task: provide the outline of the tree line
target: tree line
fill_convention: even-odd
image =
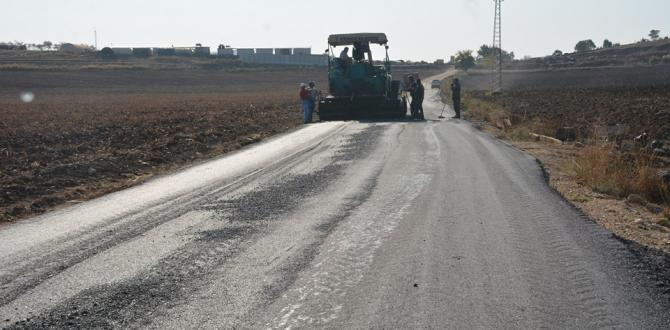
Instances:
[[[54,43],[50,41],[45,41],[41,43],[26,43],[19,41],[15,41],[13,42],[0,42],[0,45],[12,46],[18,48],[24,47],[27,49],[36,49],[41,51],[48,50],[56,50],[60,49],[60,43]]]
[[[478,64],[492,61],[496,55],[501,54],[504,62],[510,62],[516,59],[514,52],[510,52],[486,45],[482,45],[475,56],[473,50],[461,50],[451,59],[456,68],[466,71],[474,67]],[[575,52],[583,52],[595,50],[599,48],[592,39],[578,41],[574,48]],[[661,39],[660,34],[661,30],[653,29],[648,34],[649,39],[644,38],[638,42],[641,43],[651,41],[656,41]],[[620,46],[622,44],[613,42],[608,39],[604,39],[600,48],[601,49],[606,49]],[[555,50],[551,56],[562,56],[564,53],[560,50]],[[664,39],[668,39],[667,35]]]
[[[598,47],[592,39],[585,39],[587,40],[582,40],[577,43],[574,48],[575,51],[578,52],[592,51],[598,49]],[[648,34],[649,39],[644,38],[639,41],[639,43],[647,42],[652,41],[656,41],[661,39],[660,34],[661,30],[653,29]],[[621,45],[618,43],[614,43],[606,38],[601,45],[600,49],[604,49],[616,47]],[[560,50],[556,50],[553,55],[556,56],[564,54]],[[669,39],[666,36],[665,39]]]

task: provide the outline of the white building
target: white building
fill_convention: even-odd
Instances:
[[[236,51],[237,55],[241,57],[246,56],[253,56],[255,53],[255,49],[251,48],[238,48]]]
[[[91,47],[86,45],[81,45],[69,43],[63,43],[62,45],[61,43],[59,50],[60,52],[69,53],[82,53],[92,51]]]
[[[294,48],[293,51],[293,55],[311,55],[311,48]]]
[[[132,55],[132,48],[118,47],[114,47],[112,48],[111,48],[115,56],[116,55],[124,56],[128,56]]]
[[[274,49],[272,48],[256,48],[255,51],[256,54],[274,54]]]

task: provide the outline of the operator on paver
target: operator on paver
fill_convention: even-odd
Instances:
[[[351,59],[348,53],[349,51],[349,47],[345,47],[341,53],[340,54],[339,58],[343,67],[348,67],[351,62]]]
[[[353,57],[357,62],[362,62],[365,58],[366,53],[367,55],[369,63],[373,63],[371,51],[369,42],[355,42],[354,44]]]
[[[462,118],[461,117],[461,86],[459,78],[455,78],[451,84],[452,98],[454,110],[456,114],[453,118],[458,119]]]

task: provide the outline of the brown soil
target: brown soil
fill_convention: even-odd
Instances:
[[[655,65],[651,66],[640,66],[572,69],[550,70],[510,71],[505,71],[503,77],[504,89],[508,91],[529,90],[556,90],[590,88],[623,88],[665,86],[670,84],[670,65]],[[491,77],[490,70],[485,71],[473,71],[462,77],[463,90],[488,90],[491,86]]]
[[[551,90],[511,90],[500,96],[493,97],[481,91],[473,92],[474,97],[499,104],[510,114],[513,122],[531,122],[534,132],[553,137],[560,127],[574,127],[578,129],[577,139],[587,139],[595,136],[597,128],[605,129],[618,124],[627,126],[620,138],[629,139],[646,132],[651,139],[670,140],[670,84],[668,86],[595,88]]]
[[[298,82],[314,79],[319,83],[324,81],[325,71],[295,70],[258,73],[234,73],[191,71],[154,71],[141,73],[129,71],[61,72],[4,72],[0,77],[0,172],[0,222],[38,214],[62,205],[67,205],[131,186],[161,172],[179,167],[198,159],[210,158],[302,124],[296,95]],[[35,94],[34,102],[26,104],[19,100],[19,92],[29,90]]]

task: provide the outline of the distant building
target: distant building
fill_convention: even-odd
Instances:
[[[150,48],[133,48],[132,51],[132,55],[136,57],[150,57],[152,54],[152,49]]]
[[[238,56],[242,57],[245,56],[253,56],[255,53],[255,49],[251,48],[248,49],[244,48],[238,48],[236,52]]]
[[[270,54],[270,55],[274,54],[274,49],[272,48],[256,48],[256,54]]]
[[[210,47],[204,46],[201,45],[203,44],[196,44],[196,46],[193,50],[194,55],[197,56],[209,56],[211,53]]]
[[[218,51],[218,56],[234,56],[235,54],[234,49],[230,48],[219,48]]]
[[[79,44],[65,43],[64,43],[60,45],[59,51],[65,53],[82,53],[89,52],[93,50],[91,46]]]
[[[176,55],[176,51],[175,48],[153,48],[153,54],[156,56],[174,56]]]
[[[293,55],[311,55],[311,48],[294,48],[293,51]]]
[[[119,56],[131,56],[132,54],[132,48],[114,47],[111,48],[111,49],[114,55]]]
[[[189,56],[193,55],[193,50],[192,48],[184,47],[178,47],[180,48],[175,48],[175,55],[180,56]]]
[[[278,55],[291,55],[293,54],[293,50],[290,48],[279,48],[275,49],[275,54]]]

